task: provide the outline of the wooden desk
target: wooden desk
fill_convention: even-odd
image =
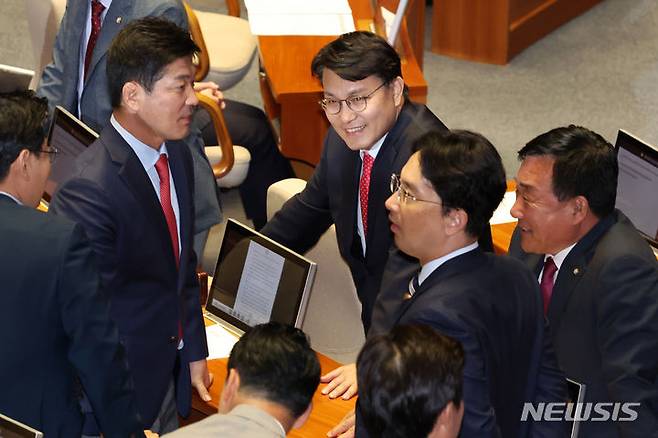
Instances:
[[[322,143],[329,125],[324,113],[318,103],[322,95],[321,83],[312,76],[310,69],[312,59],[321,48],[336,38],[332,36],[259,36],[259,53],[261,68],[260,84],[265,110],[270,119],[278,118],[280,122],[280,141],[283,154],[289,158],[303,161],[312,165],[317,164],[320,158]],[[415,57],[411,43],[404,25],[401,34],[403,78],[409,89],[410,98],[415,101],[425,103],[427,95],[427,85]],[[369,0],[349,0],[357,29],[368,29],[374,15]]]
[[[310,417],[306,424],[300,429],[291,431],[287,436],[298,438],[309,438],[324,437],[329,430],[337,424],[349,410],[355,407],[356,398],[346,401],[339,399],[331,400],[319,392],[325,385],[321,383],[313,398],[313,409]],[[209,370],[214,374],[214,382],[210,389],[212,399],[210,403],[203,402],[193,389],[192,412],[190,417],[186,423],[197,421],[217,412],[220,393],[226,378],[226,370],[227,358],[208,361]],[[321,354],[318,355],[323,374],[341,365],[340,364]]]

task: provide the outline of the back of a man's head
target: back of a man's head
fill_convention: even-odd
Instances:
[[[518,153],[518,157],[521,161],[528,157],[548,156],[554,159],[552,181],[553,192],[560,202],[583,195],[587,200],[591,211],[599,218],[603,218],[614,211],[617,191],[618,169],[617,157],[611,144],[598,134],[586,128],[579,126],[571,125],[553,129],[536,137],[525,145]]]
[[[200,51],[199,47],[195,44],[186,30],[165,19],[156,17],[145,17],[131,22],[119,32],[112,42],[107,55],[107,73],[109,93],[112,107],[116,109],[120,106],[122,89],[125,83],[135,81],[150,92],[154,84],[162,77],[165,67],[177,60],[184,57],[191,57]]]
[[[357,375],[359,392],[358,407],[359,424],[364,424],[369,436],[381,438],[404,438],[413,437],[422,438],[430,436],[457,437],[463,413],[462,401],[462,377],[464,362],[464,354],[461,344],[424,325],[401,325],[393,328],[389,333],[368,339],[357,359]],[[440,416],[445,413],[446,423],[435,429],[435,425],[440,423]],[[442,428],[441,434],[435,433]]]
[[[16,160],[22,150],[26,149],[39,156],[46,135],[47,109],[47,101],[43,98],[36,97],[32,91],[18,91],[16,92],[0,94],[0,183],[7,178],[11,164]]]
[[[386,85],[398,77],[402,77],[400,58],[394,48],[384,39],[374,33],[363,31],[356,31],[344,34],[325,46],[317,53],[312,62],[311,69],[314,76],[322,81],[322,72],[326,68],[332,71],[343,79],[350,81],[360,81],[372,75],[379,77]]]
[[[240,393],[249,397],[261,399],[280,405],[288,411],[293,419],[300,417],[307,410],[320,379],[320,366],[316,354],[312,349],[306,335],[299,329],[276,322],[268,322],[254,327],[242,336],[232,349],[227,366],[229,372],[233,369],[237,370],[240,378]]]
[[[463,209],[468,215],[467,232],[472,236],[477,237],[489,221],[493,213],[503,199],[506,188],[506,178],[502,159],[493,145],[483,135],[465,130],[455,130],[447,133],[429,132],[416,141],[412,150],[420,152],[419,160],[423,177],[429,181],[443,202],[444,213],[451,209]]]

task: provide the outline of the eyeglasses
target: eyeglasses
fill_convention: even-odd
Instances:
[[[49,160],[51,164],[55,162],[57,154],[60,153],[58,149],[54,147],[50,147],[49,149],[41,149],[40,152],[45,153],[49,155]]]
[[[323,98],[318,102],[327,114],[336,115],[342,110],[342,102],[345,102],[349,109],[355,112],[363,112],[367,107],[367,101],[372,95],[386,84],[386,82],[384,82],[374,90],[365,96],[355,96],[344,99],[339,99]]]
[[[390,181],[390,189],[392,194],[397,194],[397,198],[400,203],[405,204],[408,200],[419,202],[424,202],[439,205],[446,207],[443,203],[434,201],[419,199],[407,191],[403,186],[400,180],[400,176],[396,173],[392,173]]]

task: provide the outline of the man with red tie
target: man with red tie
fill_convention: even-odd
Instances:
[[[60,188],[51,204],[51,211],[80,223],[84,228],[101,263],[101,276],[109,295],[111,315],[117,323],[121,340],[125,346],[134,382],[139,412],[146,427],[161,434],[177,429],[177,412],[184,417],[189,413],[192,385],[205,400],[210,398],[206,389],[212,383],[206,364],[207,349],[195,270],[196,260],[192,247],[194,210],[192,161],[189,150],[181,140],[188,134],[193,110],[197,102],[192,86],[194,69],[191,58],[199,50],[186,31],[167,20],[156,18],[145,18],[129,23],[115,38],[107,54],[107,76],[113,111],[110,121],[97,140],[77,159],[75,175]],[[90,421],[86,421],[84,435],[97,435]]]
[[[509,254],[524,261],[537,274],[544,306],[559,364],[567,377],[585,385],[585,403],[605,403],[612,413],[630,402],[638,417],[633,421],[615,421],[610,414],[607,421],[580,421],[580,438],[658,437],[658,268],[654,254],[626,216],[615,208],[618,171],[616,155],[611,145],[599,135],[585,128],[573,126],[554,129],[538,136],[518,152],[521,164],[517,177],[517,197],[511,213],[518,221]]]

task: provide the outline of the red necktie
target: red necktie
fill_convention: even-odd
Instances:
[[[363,228],[365,236],[367,235],[368,219],[368,200],[370,179],[374,158],[367,153],[364,153],[362,159],[362,173],[359,185],[359,193]]]
[[[177,267],[179,263],[179,247],[178,234],[175,215],[172,207],[171,200],[169,169],[167,155],[161,154],[155,165],[160,181],[160,201],[170,234],[173,252]]]
[[[91,5],[92,9],[91,14],[91,30],[86,49],[84,64],[84,77],[86,80],[88,74],[89,66],[94,48],[101,28],[101,15],[105,8],[98,0],[91,0]]]
[[[552,257],[548,257],[545,261],[541,279],[540,284],[540,289],[542,297],[544,310],[544,315],[548,314],[547,313],[552,293],[554,282],[554,277],[557,270],[557,267]]]

